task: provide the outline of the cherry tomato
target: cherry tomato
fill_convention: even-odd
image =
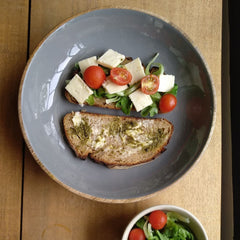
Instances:
[[[135,228],[131,230],[129,235],[128,240],[143,240],[147,239],[145,237],[144,231],[141,229],[139,228]]]
[[[132,78],[132,77],[131,73],[127,70],[123,68],[119,68],[115,67],[117,68],[112,68],[110,72],[110,77],[111,81],[118,85],[125,85],[131,82]]]
[[[167,222],[167,216],[164,212],[160,210],[156,210],[156,211],[151,212],[149,216],[149,221],[152,227],[156,230],[158,230],[163,229]]]
[[[106,78],[106,76],[102,68],[98,66],[89,66],[85,71],[83,75],[83,78],[87,85],[91,88],[96,89],[100,88],[102,84]]]
[[[155,75],[152,74],[148,75],[143,78],[142,77],[141,84],[141,91],[146,94],[151,95],[157,92],[159,87],[159,78]]]
[[[162,113],[166,113],[172,111],[175,107],[177,103],[177,99],[176,98],[173,94],[168,93],[164,95],[163,95],[161,99],[160,100],[159,104],[159,108]]]

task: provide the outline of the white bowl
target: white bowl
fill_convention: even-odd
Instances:
[[[156,210],[161,210],[165,212],[171,212],[169,211],[175,212],[181,215],[181,216],[189,218],[190,222],[189,224],[189,228],[191,229],[195,236],[197,240],[208,240],[208,237],[204,228],[200,221],[191,213],[188,211],[180,207],[171,205],[158,205],[146,209],[142,211],[133,218],[128,225],[125,230],[122,237],[122,240],[128,240],[128,237],[131,230],[137,221],[142,217]]]

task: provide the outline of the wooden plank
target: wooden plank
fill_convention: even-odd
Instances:
[[[1,2],[0,13],[0,97],[0,180],[0,239],[20,239],[21,213],[22,174],[23,145],[23,141],[18,121],[17,109],[18,89],[19,84],[24,67],[26,63],[27,55],[28,21],[28,0],[23,0],[15,1],[14,4],[10,0]]]
[[[207,149],[198,163],[192,170],[176,183],[152,197],[141,202],[125,204],[111,204],[95,202],[75,195],[61,187],[47,176],[35,162],[27,150],[26,157],[26,162],[24,188],[23,229],[23,239],[28,240],[35,238],[48,240],[53,239],[100,239],[120,239],[125,226],[136,213],[147,207],[158,204],[174,204],[186,208],[197,216],[206,228],[210,240],[220,240],[221,186],[221,22],[222,6],[219,0],[207,1],[193,1],[189,0],[177,1],[162,1],[164,0],[146,2],[142,1],[112,1],[108,0],[102,1],[87,1],[81,0],[68,2],[64,1],[40,1],[32,0],[30,47],[31,52],[45,35],[55,26],[68,17],[80,12],[99,7],[112,7],[121,5],[126,7],[142,9],[159,15],[169,20],[182,29],[190,37],[201,52],[207,62],[216,86],[217,106],[217,117],[214,133]]]
[[[233,239],[233,235],[236,239],[240,237],[234,236],[234,229],[237,229],[236,224],[234,227],[234,222],[236,223],[239,221],[234,220],[234,214],[239,215],[235,205],[233,201],[234,197],[234,193],[233,189],[234,183],[233,177],[234,175],[233,168],[234,170],[232,147],[231,119],[231,115],[230,92],[230,78],[231,74],[230,69],[230,28],[229,13],[230,13],[228,0],[223,0],[223,28],[222,51],[223,56],[222,59],[222,110],[224,113],[222,116],[222,139],[223,137],[222,144],[224,146],[224,150],[222,154],[222,216],[221,220],[224,227],[221,230],[222,235],[222,239]],[[237,171],[236,167],[234,171]]]

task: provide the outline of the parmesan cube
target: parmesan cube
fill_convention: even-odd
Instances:
[[[138,58],[134,59],[134,60],[130,62],[125,65],[126,69],[130,72],[132,76],[132,81],[131,79],[130,85],[132,85],[137,82],[141,80],[145,75],[144,69],[142,65],[142,63],[140,59],[141,58]]]
[[[97,61],[97,57],[95,56],[91,57],[90,57],[86,59],[84,59],[78,62],[80,68],[82,73],[83,74],[88,67],[91,66],[96,66],[98,65]]]
[[[125,58],[125,56],[124,55],[117,52],[111,49],[108,49],[97,61],[97,63],[103,66],[111,69],[118,66]]]
[[[82,105],[89,96],[93,94],[93,92],[81,78],[77,73],[66,86],[65,88],[70,94],[71,95],[78,101],[78,103]]]
[[[150,95],[145,94],[139,89],[135,91],[129,95],[130,98],[133,104],[136,109],[137,112],[141,111],[143,109],[148,106],[152,104],[153,102],[150,96]]]

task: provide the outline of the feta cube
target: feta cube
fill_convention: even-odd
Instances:
[[[75,75],[71,80],[66,86],[65,88],[70,94],[71,95],[77,100],[79,104],[83,104],[88,97],[93,94],[93,92],[81,78],[78,74],[75,74]]]
[[[84,59],[78,62],[80,68],[82,73],[83,74],[88,67],[91,66],[96,66],[98,65],[97,61],[97,57],[95,56],[91,57],[90,57],[86,59]]]
[[[132,85],[140,80],[145,76],[144,67],[143,68],[142,63],[140,59],[141,58],[138,58],[134,59],[134,60],[130,62],[125,65],[126,69],[130,72],[132,76],[132,81],[131,79],[130,85]]]
[[[174,86],[175,80],[175,76],[173,75],[167,75],[161,74],[159,77],[160,84],[159,85],[158,91],[161,92],[167,92],[171,90]]]
[[[108,49],[97,61],[97,63],[103,66],[111,69],[118,66],[125,58],[125,56],[124,55],[117,52],[111,49]]]
[[[128,88],[128,85],[125,85],[121,86],[114,83],[110,80],[106,80],[102,85],[106,90],[107,92],[111,94],[116,93],[123,91]]]
[[[135,91],[129,95],[130,98],[133,104],[136,109],[137,112],[141,111],[143,109],[148,106],[152,104],[153,102],[150,96],[150,95],[145,94],[139,89]]]

